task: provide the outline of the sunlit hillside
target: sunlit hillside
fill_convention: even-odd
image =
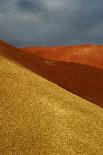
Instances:
[[[72,62],[80,64],[85,64],[85,65],[94,67],[103,69],[103,47],[102,45],[90,44],[83,44],[85,45],[66,46],[62,46],[46,47],[31,47],[21,48],[24,52],[43,58],[51,60],[60,61],[68,62]]]
[[[6,47],[3,49],[4,44],[0,44],[0,154],[3,155],[75,155],[79,154],[84,155],[103,155],[103,109],[85,100],[70,93],[56,85],[44,79],[43,78],[17,63],[12,57],[12,53],[6,51]],[[12,51],[14,51],[15,58],[20,56],[17,54],[16,49],[11,47]]]

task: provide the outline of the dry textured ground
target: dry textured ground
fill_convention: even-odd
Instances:
[[[20,48],[27,53],[31,54],[35,56],[36,56],[50,60],[60,61],[71,62],[82,64],[89,66],[90,66],[103,69],[103,46],[101,45],[90,44],[90,45],[88,44],[86,45],[69,46],[53,47],[42,47],[26,48]]]
[[[103,155],[103,109],[66,91],[54,84],[42,78],[24,67],[22,66],[26,63],[27,57],[19,52],[16,48],[10,46],[3,42],[0,42],[0,154],[3,155],[75,155],[79,154],[84,155]],[[23,63],[20,63],[22,59]]]
[[[103,107],[103,46],[93,45],[83,45],[79,46],[61,47],[51,47],[47,48],[47,47],[42,48],[38,47],[32,48],[24,48],[22,49],[22,53],[24,53],[31,57],[32,65],[29,67],[35,72],[41,75],[47,79],[57,84],[63,88],[79,96],[96,104],[102,107]]]

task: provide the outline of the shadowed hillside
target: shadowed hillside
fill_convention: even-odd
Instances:
[[[24,48],[24,53],[29,54],[32,58],[31,66],[30,68],[36,72],[49,80],[53,81],[54,82],[65,89],[79,96],[83,97],[83,98],[92,102],[102,107],[103,107],[103,46],[91,45],[82,45],[79,47],[80,46],[60,47],[40,48]],[[46,58],[48,59],[43,59]]]
[[[20,53],[17,49],[3,42],[0,42],[0,122],[0,154],[3,155],[58,155],[56,154],[63,155],[71,154],[69,155],[80,154],[84,155],[87,154],[95,154],[102,155],[103,153],[103,109],[68,92],[54,84],[42,78],[24,67],[23,66],[30,67],[32,71],[35,65],[40,62],[36,61],[34,66],[34,61],[30,58],[24,54]],[[42,60],[41,63],[45,63]]]

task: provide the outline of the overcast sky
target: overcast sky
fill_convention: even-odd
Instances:
[[[44,46],[69,45],[93,43],[99,44],[103,44],[103,0],[0,0],[0,39],[4,40],[18,47],[31,46]]]

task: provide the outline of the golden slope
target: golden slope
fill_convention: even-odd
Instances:
[[[102,155],[103,153],[103,109],[66,91],[54,84],[44,79],[19,65],[19,66],[14,62],[0,55],[0,121],[0,154],[3,155],[65,155],[85,154],[92,155]]]

